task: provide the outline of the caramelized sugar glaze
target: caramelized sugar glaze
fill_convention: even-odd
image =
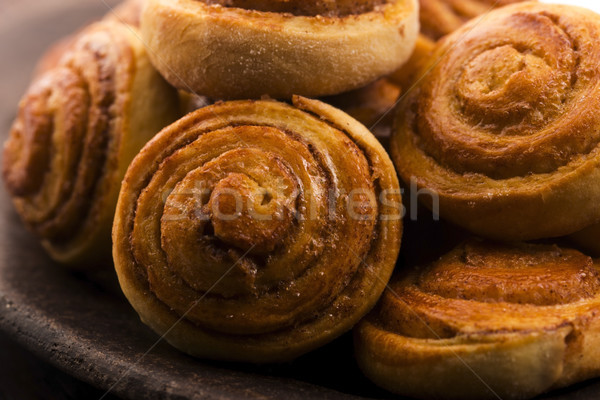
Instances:
[[[41,238],[45,247],[56,260],[74,264],[86,259],[110,258],[110,228],[120,181],[129,162],[142,145],[165,124],[177,117],[175,91],[167,85],[149,63],[141,43],[125,26],[111,22],[101,22],[91,26],[63,43],[60,49],[52,49],[51,60],[45,63],[20,104],[19,112],[4,148],[3,176],[18,212],[28,227]],[[132,96],[140,90],[145,91],[147,101],[141,104]],[[152,108],[152,115],[144,115]]]
[[[561,387],[596,376],[600,371],[597,346],[600,333],[600,276],[597,263],[580,252],[551,245],[499,244],[471,240],[459,246],[436,262],[404,273],[390,285],[373,313],[358,327],[356,336],[359,364],[376,383],[396,392],[421,398],[497,398],[494,392],[502,398],[529,398],[552,388]]]
[[[388,202],[399,201],[399,188],[391,162],[375,138],[362,126],[342,112],[317,101],[295,98],[295,107],[272,101],[245,101],[221,103],[194,112],[160,133],[132,163],[122,188],[113,236],[115,263],[123,290],[144,321],[161,334],[168,331],[167,339],[179,349],[200,357],[257,362],[289,360],[334,338],[354,325],[376,302],[392,272],[398,254],[401,229],[400,210],[378,200],[384,195]],[[348,210],[348,199],[356,203]],[[171,324],[181,320],[172,331]]]
[[[581,8],[533,3],[505,7],[490,13],[482,23],[472,22],[442,40],[428,63],[421,71],[431,71],[405,99],[399,108],[392,150],[399,173],[406,182],[415,177],[420,187],[439,193],[442,217],[481,235],[499,239],[527,240],[570,234],[599,220],[600,211],[596,204],[600,199],[599,115],[596,111],[600,105],[600,75],[598,71],[600,51],[595,44],[600,38],[600,16]]]

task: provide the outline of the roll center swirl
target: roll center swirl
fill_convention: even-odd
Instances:
[[[251,148],[233,150],[223,154],[214,160],[188,173],[167,198],[162,221],[162,242],[171,266],[191,285],[199,290],[208,290],[231,266],[231,260],[246,256],[261,256],[275,251],[289,233],[293,225],[296,210],[297,184],[291,172],[277,156],[258,149]],[[222,279],[221,286],[212,290],[223,295],[246,294],[255,292],[258,286],[271,286],[272,282],[264,281],[258,276],[261,262],[255,262],[249,257],[245,257],[236,267],[235,273],[229,274]],[[193,265],[204,265],[203,271]]]
[[[511,46],[505,45],[482,53],[476,57],[468,64],[458,82],[458,93],[468,115],[476,115],[480,122],[487,124],[495,124],[502,123],[506,124],[507,120],[514,124],[523,121],[532,110],[538,109],[538,103],[549,87],[556,88],[557,85],[552,83],[556,78],[552,68],[541,58],[535,55],[521,52]],[[507,130],[502,130],[496,133],[521,134],[523,131]],[[550,101],[555,101],[554,108],[558,108],[561,100],[556,97],[549,97]],[[532,123],[535,118],[540,118],[541,114],[533,113]]]
[[[294,187],[293,182],[286,177],[281,179],[283,186],[266,188],[261,186],[247,175],[234,173],[228,176],[217,184],[206,207],[216,237],[225,242],[253,254],[262,254],[272,252],[287,232],[291,226],[294,212],[294,201],[291,195]]]
[[[575,111],[577,99],[585,96],[586,87],[580,71],[586,68],[576,32],[569,26],[561,22],[559,17],[548,13],[521,12],[508,15],[497,14],[483,27],[475,25],[460,49],[452,47],[452,42],[441,42],[433,59],[440,59],[420,85],[420,92],[414,95],[419,117],[413,126],[423,140],[419,144],[440,163],[458,173],[479,173],[495,179],[506,179],[536,173],[547,173],[567,164],[580,154],[590,151],[598,141],[598,136],[579,137],[578,130],[585,128],[571,126],[565,123],[563,116]]]

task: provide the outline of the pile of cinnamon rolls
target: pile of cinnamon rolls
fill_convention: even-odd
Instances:
[[[180,350],[200,358],[253,363],[286,362],[307,353],[354,329],[355,355],[359,367],[374,383],[399,395],[425,399],[524,399],[600,375],[600,265],[593,257],[600,256],[600,16],[582,8],[530,2],[479,0],[262,0],[131,0],[54,46],[41,60],[4,147],[3,178],[18,213],[54,261],[81,269],[114,265],[122,290],[142,321]]]

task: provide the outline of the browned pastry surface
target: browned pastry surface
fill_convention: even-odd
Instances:
[[[317,97],[337,94],[362,87],[395,70],[403,64],[411,54],[418,32],[418,0],[322,1],[315,2],[272,0],[241,1],[149,0],[142,18],[142,31],[144,39],[153,50],[151,55],[153,62],[170,83],[182,90],[221,99],[261,98],[264,94],[274,98],[290,99],[293,94]]]
[[[273,101],[244,101],[220,103],[197,110],[162,131],[132,162],[121,190],[113,232],[115,265],[123,291],[144,322],[181,350],[200,357],[239,361],[268,362],[289,360],[324,344],[351,328],[375,304],[391,274],[399,251],[401,229],[398,180],[388,155],[368,130],[343,112],[318,101],[295,97],[293,106]]]
[[[486,14],[494,8],[525,1],[523,0],[420,0],[420,19],[421,33],[418,38],[415,50],[407,62],[399,69],[389,76],[392,81],[402,87],[404,91],[408,91],[421,76],[416,76],[423,64],[431,54],[435,41],[456,30],[469,20]]]
[[[21,101],[18,115],[4,148],[3,176],[18,212],[28,227],[40,237],[46,249],[55,260],[67,263],[82,263],[88,260],[110,259],[110,228],[120,182],[128,163],[149,138],[178,115],[176,93],[162,79],[150,64],[141,44],[133,33],[123,25],[110,22],[105,22],[92,25],[54,50],[51,56]]]
[[[400,105],[391,149],[399,173],[406,182],[416,178],[419,188],[429,189],[439,194],[441,216],[480,235],[500,239],[526,240],[567,235],[600,220],[600,146],[600,114],[596,112],[600,106],[600,49],[596,44],[600,39],[600,16],[582,8],[536,3],[522,3],[493,11],[482,23],[472,22],[442,40],[423,70],[430,71]],[[465,32],[470,32],[468,40],[462,40]]]
[[[600,276],[597,262],[577,251],[550,245],[497,244],[470,240],[430,265],[405,272],[386,291],[375,310],[357,327],[355,339],[359,364],[369,377],[383,387],[403,395],[420,398],[457,399],[528,399],[553,388],[562,387],[597,376],[600,372]]]

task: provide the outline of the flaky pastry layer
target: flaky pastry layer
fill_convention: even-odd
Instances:
[[[398,110],[391,150],[400,175],[407,182],[414,180],[420,189],[426,189],[439,195],[439,212],[442,217],[479,235],[504,240],[529,240],[571,234],[600,220],[600,127],[600,76],[598,69],[600,50],[596,44],[600,38],[600,16],[582,8],[536,3],[523,3],[492,11],[481,23],[474,21],[442,40],[422,70],[424,77],[405,98]]]
[[[219,103],[197,110],[160,132],[131,163],[121,190],[113,233],[115,265],[122,289],[142,320],[183,352],[205,358],[262,363],[290,360],[328,342],[348,330],[375,304],[390,276],[398,254],[402,229],[399,185],[390,159],[367,128],[339,110],[318,101],[295,96],[293,106],[273,101],[243,101]]]
[[[390,285],[375,309],[355,330],[356,356],[361,369],[377,384],[391,391],[407,396],[426,399],[528,399],[552,389],[566,386],[600,375],[600,369],[600,273],[597,262],[577,251],[550,245],[500,244],[470,240],[432,264],[404,272]]]

